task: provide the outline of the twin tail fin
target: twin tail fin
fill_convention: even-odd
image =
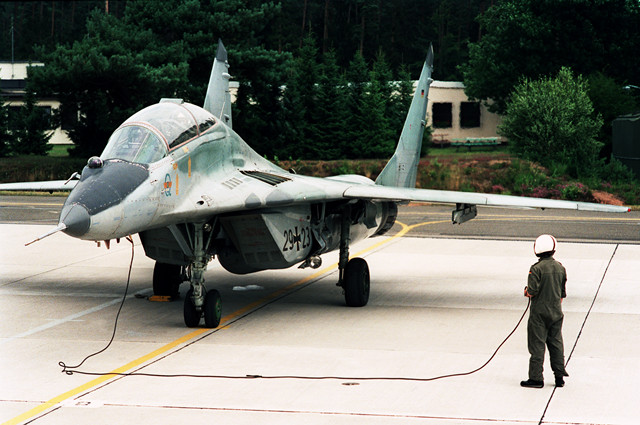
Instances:
[[[203,108],[211,113],[215,116],[223,121],[227,126],[232,127],[231,102],[229,87],[230,74],[228,73],[229,65],[227,59],[227,52],[221,40],[219,40],[216,56],[213,65],[207,90]]]
[[[429,88],[432,81],[431,75],[433,68],[433,46],[431,45],[420,76],[404,125],[396,150],[394,154],[376,180],[376,185],[414,188],[416,183],[417,169],[421,150],[424,131],[426,124],[426,114]]]

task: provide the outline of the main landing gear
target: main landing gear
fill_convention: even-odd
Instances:
[[[350,307],[364,307],[368,302],[370,291],[370,278],[369,269],[366,261],[361,258],[354,258],[349,261],[350,225],[350,208],[347,207],[342,215],[341,226],[341,234],[339,252],[339,280],[337,285],[343,288],[346,304]]]

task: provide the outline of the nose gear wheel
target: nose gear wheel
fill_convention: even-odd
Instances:
[[[221,297],[218,291],[214,289],[206,293],[205,300],[204,298],[203,312],[205,323],[205,327],[210,328],[214,328],[218,327],[221,319],[222,305]]]
[[[199,325],[202,314],[202,312],[197,310],[193,302],[193,290],[191,287],[188,291],[184,301],[183,314],[184,312],[184,321],[186,326],[191,328],[195,327]]]

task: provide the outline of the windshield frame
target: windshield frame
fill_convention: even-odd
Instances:
[[[158,161],[167,156],[169,151],[167,142],[163,135],[158,132],[154,127],[145,122],[129,121],[124,123],[113,132],[101,155],[102,160],[113,159],[120,159],[136,163],[145,164],[150,164]],[[142,131],[138,137],[143,137],[138,141],[133,141],[130,133],[136,130]],[[144,157],[149,155],[149,159]]]
[[[143,145],[139,146],[135,153],[126,152],[122,154],[127,158],[120,158],[134,162],[142,153],[153,153],[153,150],[162,151],[162,157],[158,159],[156,154],[150,157],[151,162],[155,162],[165,157],[172,152],[204,134],[219,126],[220,121],[211,113],[193,104],[173,101],[162,101],[157,104],[151,105],[135,113],[116,129],[110,137],[101,157],[105,159],[119,158],[116,154],[118,147],[124,147],[126,143],[135,144],[130,138],[119,139],[114,137],[127,127],[140,128],[153,135],[157,143],[151,140],[144,139],[144,143],[149,143],[146,151]],[[160,150],[158,143],[162,143],[162,147]],[[128,146],[128,150],[135,149]]]

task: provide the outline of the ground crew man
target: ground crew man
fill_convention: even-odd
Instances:
[[[557,244],[556,239],[550,235],[540,235],[534,243],[534,253],[539,257],[539,261],[531,266],[528,277],[528,283],[524,293],[526,297],[531,298],[530,314],[528,324],[528,349],[531,355],[529,365],[529,379],[521,382],[521,387],[540,388],[544,387],[543,376],[543,365],[546,345],[549,351],[551,367],[554,373],[556,387],[564,387],[564,377],[568,376],[564,364],[564,352],[562,334],[563,314],[561,306],[562,301],[566,296],[566,270],[560,263],[553,258]]]

